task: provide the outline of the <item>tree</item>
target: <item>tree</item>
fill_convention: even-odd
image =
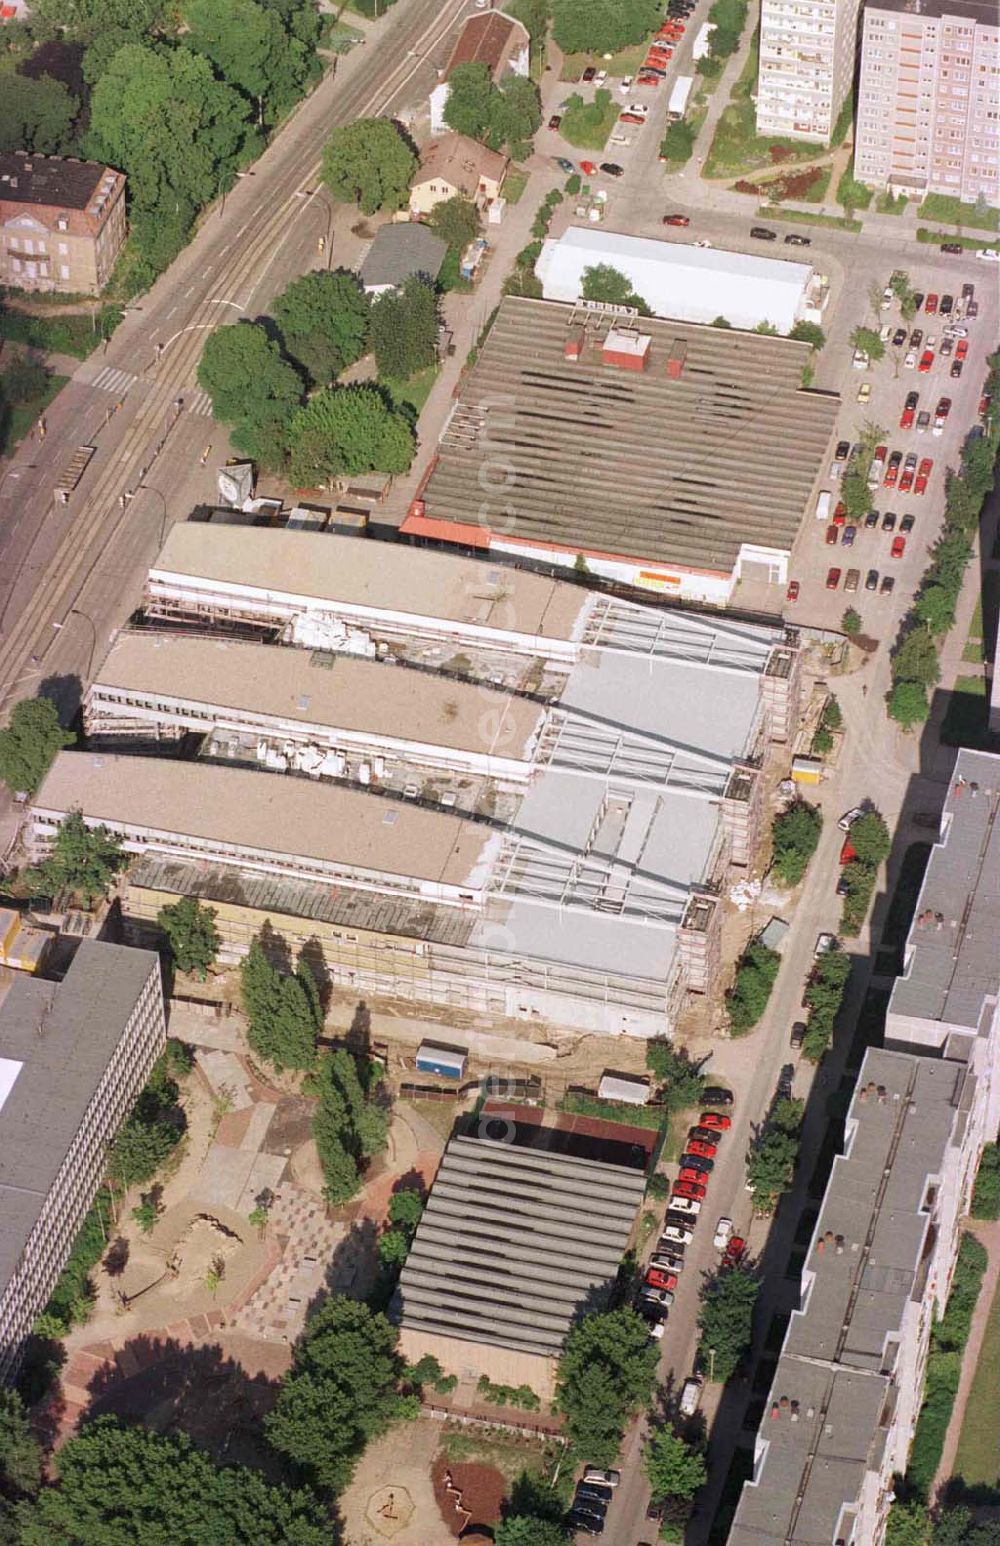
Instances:
[[[357,275],[345,268],[332,271],[314,271],[292,282],[274,303],[274,315],[282,332],[286,353],[302,367],[314,385],[326,386],[347,367],[357,361],[366,351],[369,322],[370,304]]]
[[[47,697],[20,700],[15,706],[8,725],[0,731],[0,779],[14,793],[22,792],[32,795],[36,792],[58,751],[75,743],[76,735],[62,728],[55,704]]]
[[[39,865],[26,871],[27,884],[35,891],[52,898],[67,891],[80,898],[87,907],[91,906],[96,899],[105,895],[115,874],[125,866],[127,860],[118,840],[102,826],[88,829],[79,810],[69,812],[61,824],[48,854]]]
[[[147,1234],[153,1230],[163,1210],[162,1204],[152,1191],[142,1195],[140,1202],[130,1213],[142,1233]]]
[[[412,462],[415,446],[415,433],[406,416],[392,408],[378,389],[363,384],[330,389],[316,395],[293,416],[289,429],[291,481],[302,486],[325,485],[346,474],[358,474],[375,470],[390,473],[404,472]]]
[[[243,321],[219,329],[208,336],[197,370],[198,383],[211,396],[215,418],[234,427],[232,441],[236,448],[268,468],[278,468],[284,458],[290,423],[302,397],[302,381],[295,369],[283,357],[263,326]]]
[[[410,182],[417,166],[417,156],[396,123],[390,119],[370,118],[357,120],[334,129],[323,153],[323,179],[336,201],[358,204],[363,214],[370,215],[383,208],[396,211],[406,203]]]
[[[929,584],[921,593],[917,599],[913,609],[913,616],[926,625],[932,635],[941,635],[947,633],[954,624],[957,595],[951,587],[939,584]]]
[[[624,1307],[602,1313],[588,1314],[570,1329],[559,1363],[557,1401],[566,1418],[568,1434],[579,1452],[586,1453],[594,1464],[610,1465],[615,1459],[627,1418],[650,1400],[655,1381],[658,1350],[643,1319],[630,1308]]]
[[[448,77],[448,95],[444,110],[444,122],[455,132],[485,142],[490,138],[491,120],[490,101],[495,89],[489,67],[483,62],[471,61],[457,64]]]
[[[6,1498],[33,1497],[38,1491],[42,1477],[42,1461],[41,1448],[32,1431],[29,1419],[20,1396],[9,1387],[0,1387],[0,1495]]]
[[[790,888],[800,883],[818,844],[822,830],[822,811],[804,800],[797,800],[774,818],[772,826],[773,852],[772,870],[779,881]]]
[[[719,329],[732,330],[732,323],[724,316],[720,314],[711,322],[711,326]]]
[[[370,343],[380,378],[403,381],[436,362],[439,318],[437,297],[433,287],[418,276],[410,276],[399,291],[388,291],[376,299],[371,310]]]
[[[39,154],[63,154],[72,147],[72,127],[80,106],[64,83],[47,74],[32,78],[17,72],[5,72],[3,93],[0,99],[0,152],[7,153],[23,150]]]
[[[266,1434],[274,1447],[304,1469],[320,1487],[338,1493],[349,1480],[353,1466],[366,1444],[398,1421],[418,1415],[419,1399],[399,1395],[398,1384],[405,1377],[406,1365],[397,1350],[398,1333],[382,1314],[373,1312],[366,1304],[338,1295],[325,1300],[309,1320],[295,1350],[292,1369],[285,1378],[275,1407],[265,1423]]]
[[[451,250],[461,253],[481,232],[481,221],[478,209],[473,202],[458,194],[434,206],[427,221]]]
[[[157,923],[166,934],[176,969],[184,973],[196,973],[203,982],[218,954],[221,938],[215,926],[217,910],[204,906],[195,897],[183,896],[175,903],[164,907],[157,913]]]
[[[554,39],[563,53],[614,53],[632,44],[638,43],[655,31],[660,19],[659,9],[653,0],[555,0],[552,9]]]
[[[889,716],[895,720],[906,730],[927,720],[930,710],[925,687],[921,683],[912,681],[896,681],[889,696],[888,709]]]
[[[626,275],[607,263],[584,267],[582,278],[582,295],[584,299],[617,305],[630,305],[633,294],[631,283]]]
[[[316,1040],[322,1028],[322,1011],[318,1004],[315,983],[307,964],[301,960],[295,974],[282,974],[272,965],[258,935],[241,965],[241,992],[248,1021],[248,1041],[252,1051],[271,1062],[279,1070],[288,1068],[309,1069],[315,1064]]]
[[[844,611],[841,621],[842,630],[848,638],[857,638],[862,628],[862,620],[860,615],[852,606]]]
[[[33,21],[42,24],[46,30],[64,29],[74,39],[86,42],[108,31],[117,31],[132,28],[147,33],[154,31],[164,19],[166,8],[165,0],[33,0],[31,11]]]
[[[402,1230],[392,1229],[381,1232],[377,1242],[377,1252],[379,1261],[382,1266],[398,1270],[404,1264],[410,1248],[410,1240]]]
[[[891,839],[885,820],[876,812],[870,811],[857,818],[850,827],[850,842],[860,863],[875,869],[887,858],[891,847]]]
[[[518,1514],[509,1516],[496,1526],[494,1533],[495,1546],[564,1546],[568,1538],[566,1530],[558,1523],[533,1515]]]
[[[919,1500],[904,1501],[897,1496],[892,1505],[888,1520],[886,1536],[886,1546],[932,1546],[932,1525],[927,1505]]]
[[[445,123],[454,131],[480,141],[496,151],[507,145],[512,155],[519,156],[529,153],[531,139],[541,123],[541,111],[537,88],[528,78],[508,74],[496,85],[487,64],[471,61],[456,65],[448,77],[448,96],[444,111]]]
[[[885,347],[879,332],[874,329],[859,325],[854,328],[850,336],[850,341],[854,349],[866,355],[871,363],[876,363],[884,357]]]
[[[753,332],[757,334],[768,336],[778,336],[778,328],[770,322],[763,320],[754,327]]]
[[[761,1284],[742,1267],[733,1267],[716,1274],[704,1289],[699,1317],[700,1338],[699,1357],[709,1368],[712,1379],[725,1384],[735,1372],[750,1344],[753,1310]]]
[[[843,714],[836,696],[831,693],[827,698],[822,713],[821,722],[828,730],[840,730],[843,725]]]
[[[420,1191],[415,1188],[403,1188],[391,1196],[389,1203],[389,1219],[412,1239],[424,1211],[424,1201]]]
[[[688,1502],[707,1480],[707,1466],[703,1452],[665,1426],[653,1432],[646,1445],[643,1460],[643,1466],[651,1487],[654,1500],[679,1499]]]
[[[745,1034],[756,1025],[765,1011],[780,965],[780,955],[758,940],[754,940],[749,945],[738,965],[734,984],[726,998],[731,1034],[737,1036]]]
[[[109,1149],[107,1170],[112,1180],[126,1187],[150,1181],[162,1167],[184,1133],[186,1122],[178,1104],[179,1087],[167,1070],[165,1058],[161,1058],[155,1066],[146,1085],[134,1102]]]
[[[838,948],[827,952],[817,958],[804,995],[804,1001],[809,1011],[807,1026],[802,1048],[804,1056],[810,1061],[819,1062],[830,1042],[836,1017],[841,1005],[851,970],[850,956]]]
[[[303,94],[311,74],[315,73],[313,52],[303,41],[287,32],[277,11],[249,0],[186,0],[184,11],[189,30],[185,35],[185,45],[210,59],[224,80],[238,87],[256,102],[261,121],[272,124],[282,117]]]
[[[58,1485],[45,1488],[23,1516],[17,1546],[50,1546],[57,1540],[67,1546],[110,1546],[116,1542],[167,1541],[183,1546],[212,1541],[237,1546],[322,1546],[331,1538],[325,1510],[310,1492],[266,1483],[257,1471],[238,1466],[218,1467],[181,1432],[162,1435],[142,1426],[127,1426],[105,1415],[86,1425],[58,1451]]]
[[[541,125],[542,115],[538,88],[529,78],[508,72],[500,81],[491,105],[491,148],[501,149],[505,146],[514,160],[522,160],[531,154],[533,136]]]
[[[778,1103],[770,1121],[752,1145],[747,1165],[747,1178],[753,1189],[755,1211],[761,1214],[773,1212],[780,1194],[792,1185],[797,1158],[803,1108],[801,1101],[785,1100]]]
[[[669,1111],[675,1111],[696,1105],[702,1100],[705,1081],[685,1049],[678,1048],[667,1040],[650,1040],[646,1048],[646,1065],[658,1081],[666,1087],[662,1093],[662,1098]]]
[[[911,629],[903,638],[893,654],[891,667],[894,680],[916,682],[925,687],[934,686],[940,679],[940,668],[937,648],[933,636],[925,626]]]
[[[826,338],[824,331],[818,324],[807,321],[799,321],[791,329],[788,336],[792,339],[810,344],[814,351],[820,350],[825,346]]]

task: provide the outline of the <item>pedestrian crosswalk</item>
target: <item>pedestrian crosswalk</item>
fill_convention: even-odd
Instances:
[[[213,417],[212,401],[208,393],[200,389],[185,395],[184,406],[192,414],[210,419]]]
[[[104,366],[88,384],[99,390],[105,391],[123,397],[138,378],[134,373],[109,366]]]

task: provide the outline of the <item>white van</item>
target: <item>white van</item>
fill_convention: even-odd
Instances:
[[[680,1414],[685,1417],[692,1417],[697,1410],[701,1397],[703,1382],[702,1376],[693,1376],[685,1381],[682,1389],[679,1406]]]
[[[815,512],[816,519],[828,524],[830,517],[832,495],[830,491],[824,490],[818,494]]]

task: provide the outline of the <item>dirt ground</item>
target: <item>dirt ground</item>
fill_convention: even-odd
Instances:
[[[439,1454],[434,1463],[432,1477],[435,1498],[445,1523],[456,1538],[478,1525],[494,1525],[499,1521],[506,1489],[503,1476],[495,1467],[477,1463],[461,1463],[450,1466],[445,1455]],[[461,1499],[455,1497],[456,1489]]]

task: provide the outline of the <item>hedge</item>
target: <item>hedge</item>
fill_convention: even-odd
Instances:
[[[1000,1219],[1000,1147],[995,1142],[985,1145],[978,1172],[970,1211],[973,1218],[988,1220]]]
[[[973,1235],[966,1233],[961,1238],[951,1290],[944,1315],[933,1329],[926,1373],[924,1397],[911,1449],[906,1477],[909,1488],[923,1500],[927,1501],[939,1466],[958,1388],[963,1352],[968,1339],[973,1314],[988,1261],[987,1251]]]

